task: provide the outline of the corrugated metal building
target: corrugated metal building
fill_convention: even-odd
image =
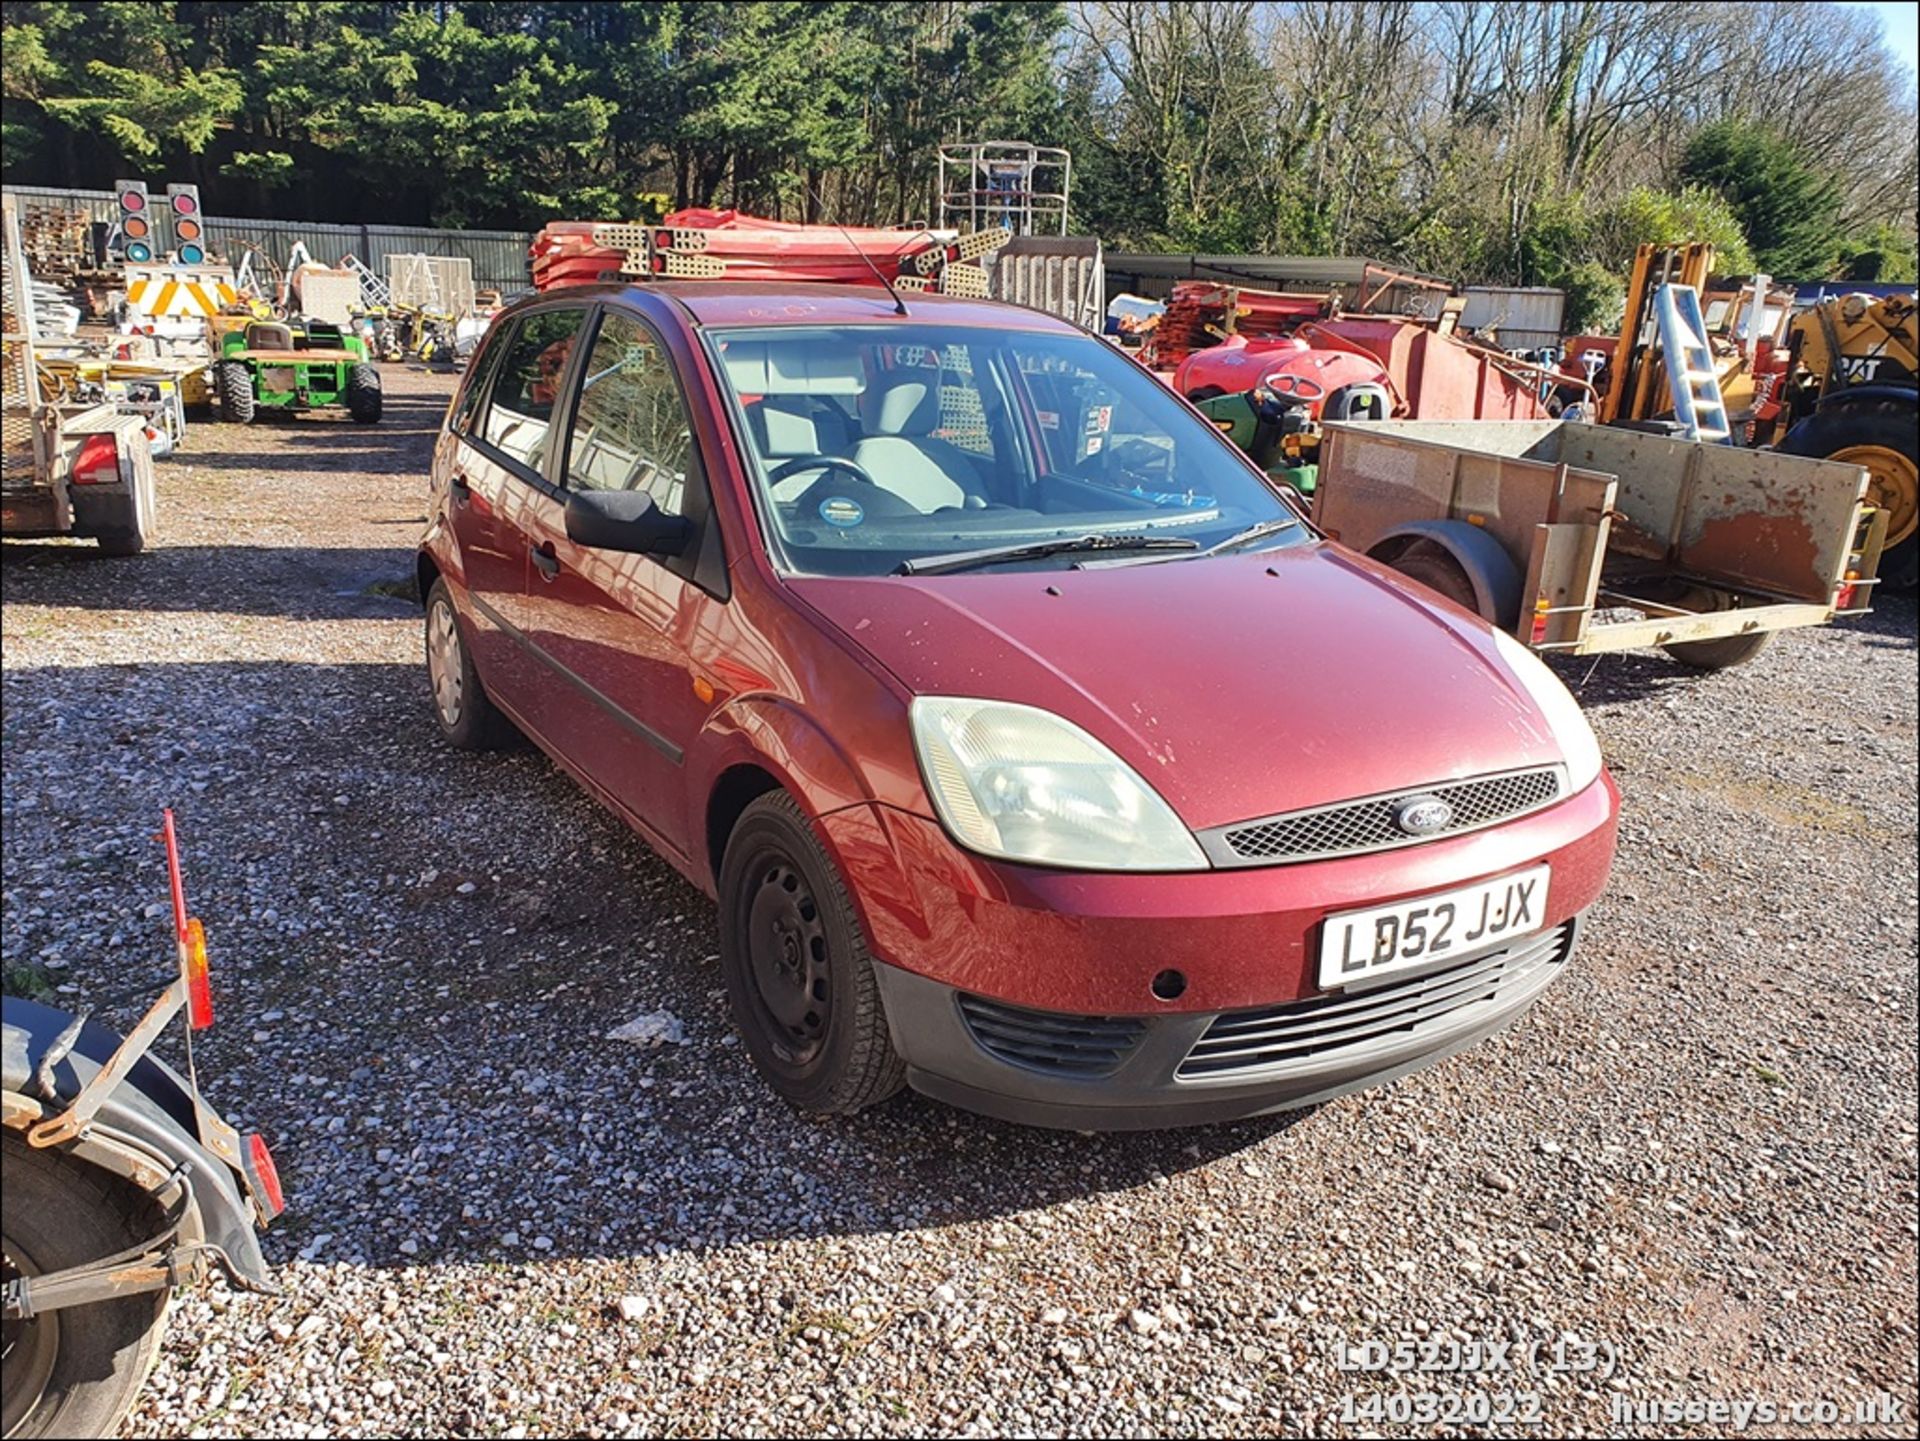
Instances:
[[[1108,295],[1128,292],[1156,299],[1168,299],[1176,282],[1188,279],[1210,280],[1290,293],[1325,294],[1338,291],[1344,304],[1357,308],[1369,295],[1373,298],[1368,308],[1382,313],[1436,313],[1441,298],[1452,290],[1451,283],[1434,277],[1418,276],[1426,285],[1397,283],[1378,289],[1387,275],[1407,272],[1367,257],[1334,257],[1208,254],[1111,253],[1105,258]]]
[[[1478,331],[1495,328],[1499,346],[1504,349],[1537,348],[1557,345],[1562,337],[1566,294],[1557,288],[1473,286],[1462,291],[1466,301],[1460,320],[1462,327]]]

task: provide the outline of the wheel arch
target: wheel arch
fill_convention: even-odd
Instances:
[[[1525,579],[1505,549],[1487,532],[1462,520],[1407,522],[1388,531],[1366,552],[1369,558],[1388,565],[1420,546],[1435,549],[1456,564],[1472,585],[1479,614],[1490,623],[1510,632],[1517,622]]]

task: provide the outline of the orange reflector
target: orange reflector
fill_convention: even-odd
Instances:
[[[247,1139],[247,1162],[245,1170],[253,1195],[262,1212],[262,1223],[270,1222],[284,1211],[284,1198],[276,1166],[263,1136],[254,1132]]]
[[[1531,633],[1531,644],[1538,645],[1545,641],[1548,629],[1548,613],[1549,608],[1547,599],[1543,596],[1537,599]]]
[[[213,1014],[205,934],[200,918],[192,917],[187,921],[187,932],[182,945],[182,966],[188,989],[188,1013],[192,1030],[205,1030],[212,1024]]]
[[[714,700],[716,693],[715,687],[706,678],[696,676],[693,681],[692,688],[697,698],[703,703],[710,703]]]

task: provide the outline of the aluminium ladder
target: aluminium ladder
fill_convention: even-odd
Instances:
[[[1682,423],[1688,440],[1730,444],[1734,441],[1696,289],[1691,286],[1671,283],[1660,286],[1656,294],[1655,307],[1661,344],[1676,419]]]

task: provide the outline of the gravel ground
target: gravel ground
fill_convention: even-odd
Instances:
[[[711,906],[536,754],[456,755],[433,735],[413,607],[397,596],[424,510],[424,466],[450,381],[390,366],[388,419],[372,430],[328,418],[197,428],[162,473],[163,547],[129,563],[66,544],[4,546],[4,961],[16,985],[35,968],[124,1026],[143,978],[167,965],[158,807],[179,809],[191,900],[211,932],[219,1020],[197,1055],[214,1102],[273,1139],[293,1208],[266,1240],[284,1296],[186,1295],[132,1426],[135,1434],[1376,1433],[1430,1431],[1348,1409],[1416,1392],[1541,1394],[1541,1434],[1666,1434],[1615,1408],[1677,1399],[1899,1401],[1905,1421],[1837,1432],[1910,1436],[1916,1400],[1916,612],[1908,598],[1850,626],[1788,634],[1746,669],[1701,679],[1652,654],[1572,666],[1627,798],[1620,861],[1575,968],[1514,1031],[1421,1075],[1293,1117],[1185,1132],[1091,1137],[1017,1129],[907,1096],[853,1120],[800,1120],[755,1079],[725,1019]],[[1342,1341],[1582,1339],[1613,1359],[1599,1372],[1383,1377],[1338,1369]],[[685,1042],[648,1049],[601,1038],[611,1026],[662,1008],[685,1022]]]

